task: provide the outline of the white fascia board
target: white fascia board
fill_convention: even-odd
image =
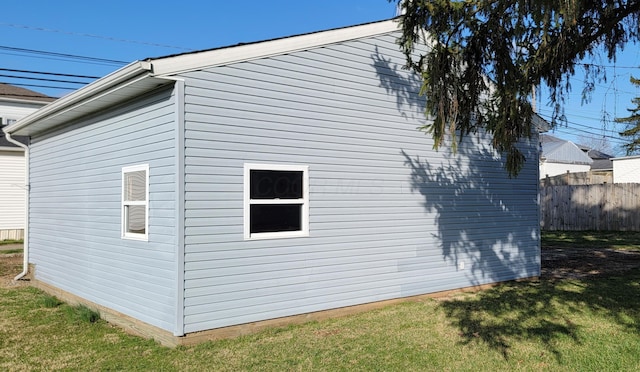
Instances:
[[[620,157],[610,158],[609,160],[613,161],[624,160],[639,159],[640,157],[640,155],[631,155],[633,156],[628,156]]]
[[[183,54],[168,57],[148,60],[153,64],[153,73],[157,76],[171,75],[205,68],[241,62],[315,48],[331,44],[393,32],[399,30],[399,24],[396,20],[392,19],[373,23],[294,36],[243,45],[230,46],[207,51]]]
[[[3,129],[6,133],[21,135],[20,131],[37,122],[44,119],[50,119],[62,113],[67,112],[83,102],[99,96],[115,87],[132,79],[142,74],[150,74],[151,67],[150,63],[143,61],[135,61],[126,66],[71,93],[59,99],[54,101]]]
[[[0,151],[13,152],[24,152],[24,149],[20,147],[6,147],[0,146]]]
[[[27,104],[32,105],[43,106],[51,102],[55,101],[56,98],[52,97],[49,99],[42,97],[42,100],[24,98],[2,97],[1,96],[0,101],[1,102],[7,102],[12,103]]]

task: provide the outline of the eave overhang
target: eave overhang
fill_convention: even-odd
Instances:
[[[30,136],[34,134],[44,132],[59,125],[71,122],[85,115],[99,111],[161,85],[168,83],[163,79],[153,79],[151,73],[152,65],[148,62],[136,61],[98,80],[51,103],[12,124],[2,129],[12,135]]]

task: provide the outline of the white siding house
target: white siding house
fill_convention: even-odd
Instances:
[[[629,156],[627,157],[612,158],[613,168],[613,183],[640,183],[640,156]]]
[[[433,141],[415,128],[425,124],[419,78],[402,68],[405,59],[396,42],[399,26],[392,20],[352,27],[135,62],[55,102],[9,127],[9,133],[30,136],[31,182],[28,254],[36,284],[61,296],[88,303],[106,314],[119,314],[113,321],[134,320],[136,330],[170,344],[187,343],[200,337],[242,333],[266,320],[284,319],[430,293],[538,276],[540,272],[540,243],[538,209],[538,135],[519,144],[528,161],[518,178],[509,178],[504,168],[505,159],[491,148],[489,138],[479,133],[462,143],[456,153],[432,150]]]
[[[26,204],[25,195],[25,166],[24,149],[17,145],[10,142],[4,137],[4,133],[0,131],[0,240],[15,239],[22,239],[25,223],[25,208]],[[0,127],[13,123],[19,119],[35,111],[54,99],[30,90],[6,84],[0,83]],[[26,143],[26,138],[18,138],[19,142]]]
[[[563,174],[570,173],[588,172],[591,168],[593,161],[588,155],[572,142],[568,141],[546,134],[541,134],[541,141],[540,178],[551,177]]]

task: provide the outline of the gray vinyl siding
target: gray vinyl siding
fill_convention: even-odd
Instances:
[[[176,297],[175,286],[177,251],[175,172],[175,108],[172,90],[164,89],[124,105],[114,108],[108,113],[95,116],[48,134],[33,137],[31,149],[30,240],[30,262],[36,265],[36,279],[171,332],[175,327]],[[149,163],[149,241],[121,239],[121,225],[122,167]]]
[[[539,253],[536,138],[521,145],[529,160],[518,179],[507,178],[502,159],[489,148],[488,139],[476,134],[463,143],[455,155],[444,149],[434,152],[431,138],[415,129],[425,123],[417,78],[401,68],[404,60],[395,42],[398,35],[383,36],[183,74],[185,85],[185,332],[190,332],[327,309],[539,275]],[[301,238],[243,241],[243,163],[309,165],[310,189],[310,237]]]

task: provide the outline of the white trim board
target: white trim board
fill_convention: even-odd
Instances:
[[[170,75],[211,67],[240,62],[315,48],[331,44],[393,32],[399,29],[398,21],[392,19],[378,22],[293,36],[242,45],[233,46],[199,52],[183,54],[161,58],[148,60],[152,65],[153,74],[157,76]]]

